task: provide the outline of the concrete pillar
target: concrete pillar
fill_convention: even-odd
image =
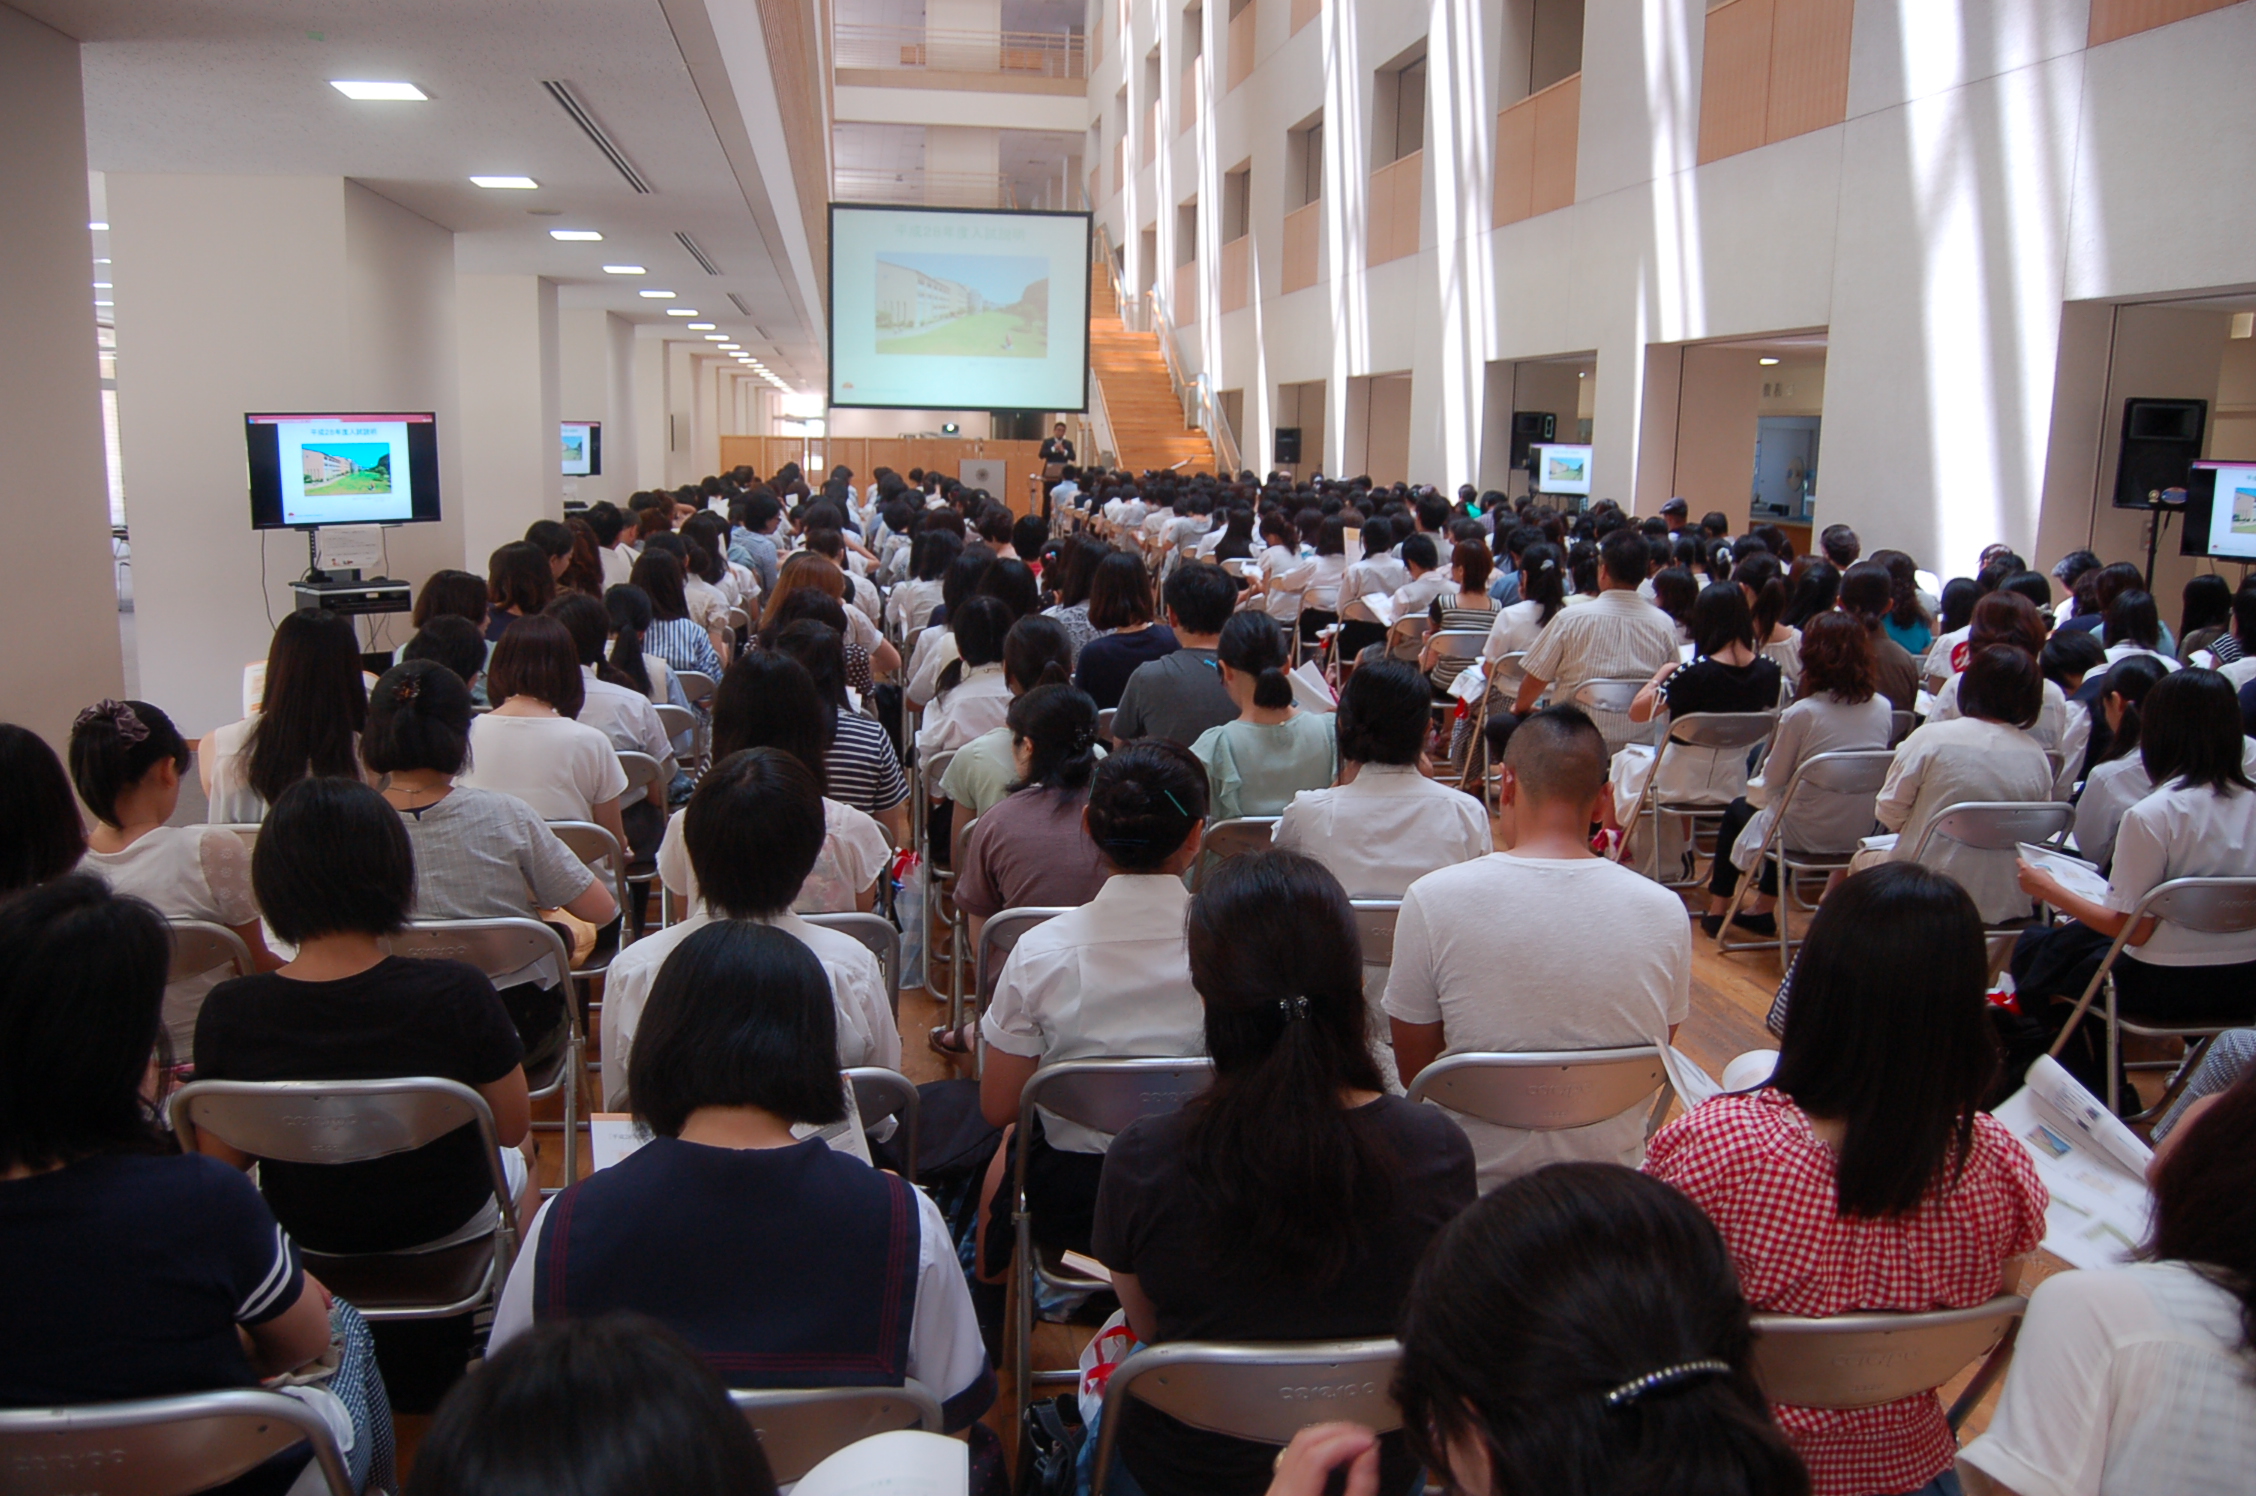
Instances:
[[[438,421],[442,522],[387,528],[385,572],[411,582],[463,561],[466,520],[484,500],[464,486],[465,421],[457,418],[452,237],[446,230],[338,177],[110,174],[105,178],[121,353],[118,376],[119,423],[132,531],[141,689],[194,737],[241,715],[241,667],[266,653],[272,622],[294,606],[288,584],[306,568],[306,544],[297,532],[253,532],[245,490],[244,414],[258,412],[433,412]],[[363,621],[364,648],[404,642],[404,617]]]
[[[638,459],[634,380],[635,325],[623,316],[596,308],[570,308],[559,313],[559,381],[562,420],[593,420],[602,422],[602,473],[563,480],[562,495],[588,505],[606,499],[621,506],[641,485],[636,480]]]
[[[83,104],[77,42],[9,8],[0,5],[0,202],[6,202],[10,231],[0,242],[0,326],[7,327],[7,356],[0,360],[0,449],[9,453],[10,543],[0,550],[0,629],[18,645],[0,657],[0,718],[30,727],[61,751],[74,713],[98,698],[123,695],[120,642],[111,559],[92,282]]]
[[[472,497],[463,535],[467,569],[483,573],[492,550],[522,538],[527,526],[542,518],[561,518],[559,317],[555,282],[529,275],[458,274],[457,286],[463,480]]]

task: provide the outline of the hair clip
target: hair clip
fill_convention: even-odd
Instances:
[[[1729,1375],[1732,1369],[1728,1362],[1715,1358],[1703,1358],[1649,1372],[1624,1383],[1603,1395],[1608,1408],[1618,1408],[1635,1402],[1646,1393],[1700,1376],[1711,1375]]]
[[[1191,816],[1191,812],[1187,810],[1173,794],[1171,790],[1162,789],[1162,794],[1177,813],[1186,817]]]
[[[1295,1020],[1305,1020],[1309,1015],[1309,1002],[1306,996],[1297,996],[1290,998],[1281,998],[1277,1000],[1279,1007],[1288,1022]]]
[[[404,704],[414,701],[422,694],[423,684],[419,676],[410,675],[396,683],[392,692],[392,698],[395,704]]]
[[[122,743],[130,745],[141,743],[149,737],[151,731],[129,704],[106,698],[80,712],[74,720],[74,729],[88,727],[98,722],[108,721]]]

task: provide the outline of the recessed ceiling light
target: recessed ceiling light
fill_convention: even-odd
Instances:
[[[98,299],[93,302],[96,307],[113,307],[115,301]]]
[[[729,351],[734,352],[742,346],[733,342],[721,342],[718,346],[725,351]]]
[[[584,229],[550,229],[551,238],[565,242],[599,242],[604,237],[599,231]]]
[[[330,80],[331,86],[349,99],[360,101],[427,101],[427,96],[414,84],[403,81],[376,81]]]
[[[608,274],[619,275],[642,275],[646,273],[645,267],[638,265],[619,264],[602,266],[603,271]]]
[[[695,309],[683,308],[666,308],[665,315],[676,317],[695,317],[700,315]],[[708,323],[703,325],[708,328],[713,325]],[[694,327],[698,324],[690,324]]]
[[[88,224],[88,228],[92,231],[109,231],[110,225],[105,221],[93,221]]]
[[[112,283],[108,282],[96,282],[92,284],[94,289],[112,289]]]
[[[725,341],[725,335],[717,333],[705,334],[705,340],[718,343]]]
[[[685,327],[689,330],[708,332],[715,330],[716,324],[704,321],[686,323]],[[668,309],[668,315],[685,315],[694,316],[696,313],[677,309]]]
[[[1758,358],[1758,364],[1765,367],[1778,365],[1780,361],[1777,357],[1765,357]]]
[[[95,259],[94,263],[98,265],[107,265],[113,263],[110,258],[105,257]]]
[[[672,299],[678,294],[671,290],[643,289],[638,292],[639,296],[648,299]]]
[[[473,175],[469,178],[476,187],[492,190],[536,190],[539,185],[536,180],[526,176],[492,175]]]

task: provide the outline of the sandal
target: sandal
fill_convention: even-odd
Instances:
[[[939,1025],[930,1030],[928,1036],[928,1046],[935,1053],[950,1060],[971,1060],[974,1056],[974,1047],[967,1036],[971,1031],[971,1025],[967,1023],[961,1029],[952,1029],[946,1025]]]

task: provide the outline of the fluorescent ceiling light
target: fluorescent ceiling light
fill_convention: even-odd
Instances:
[[[646,273],[645,267],[638,265],[617,264],[619,265],[606,265],[602,267],[603,271],[608,274],[619,275],[642,275]]]
[[[716,324],[704,321],[686,323],[685,327],[689,330],[707,332],[715,330]],[[677,309],[668,309],[668,315],[680,315],[695,316],[696,312]]]
[[[114,301],[97,299],[93,304],[97,307],[114,307]]]
[[[92,231],[109,231],[110,225],[105,221],[93,221],[88,224],[88,228]]]
[[[742,346],[733,342],[721,342],[718,346],[725,351],[729,351],[734,352]]]
[[[553,229],[548,231],[553,239],[565,242],[600,242],[604,236],[598,231],[586,229]]]
[[[1777,357],[1765,357],[1758,358],[1758,364],[1765,367],[1778,365],[1780,361]]]
[[[725,335],[717,333],[705,334],[705,340],[718,343],[725,341]]]
[[[96,282],[92,284],[94,289],[113,289],[112,283],[108,282]]]
[[[476,187],[492,190],[536,190],[539,185],[536,180],[526,176],[494,175],[473,175],[469,178]]]
[[[360,101],[427,101],[427,96],[413,83],[402,81],[376,81],[330,80],[331,86],[349,99]]]
[[[110,258],[105,257],[95,259],[94,263],[98,265],[107,265],[113,263]]]
[[[678,294],[671,290],[643,289],[638,292],[639,296],[649,299],[672,299]]]

